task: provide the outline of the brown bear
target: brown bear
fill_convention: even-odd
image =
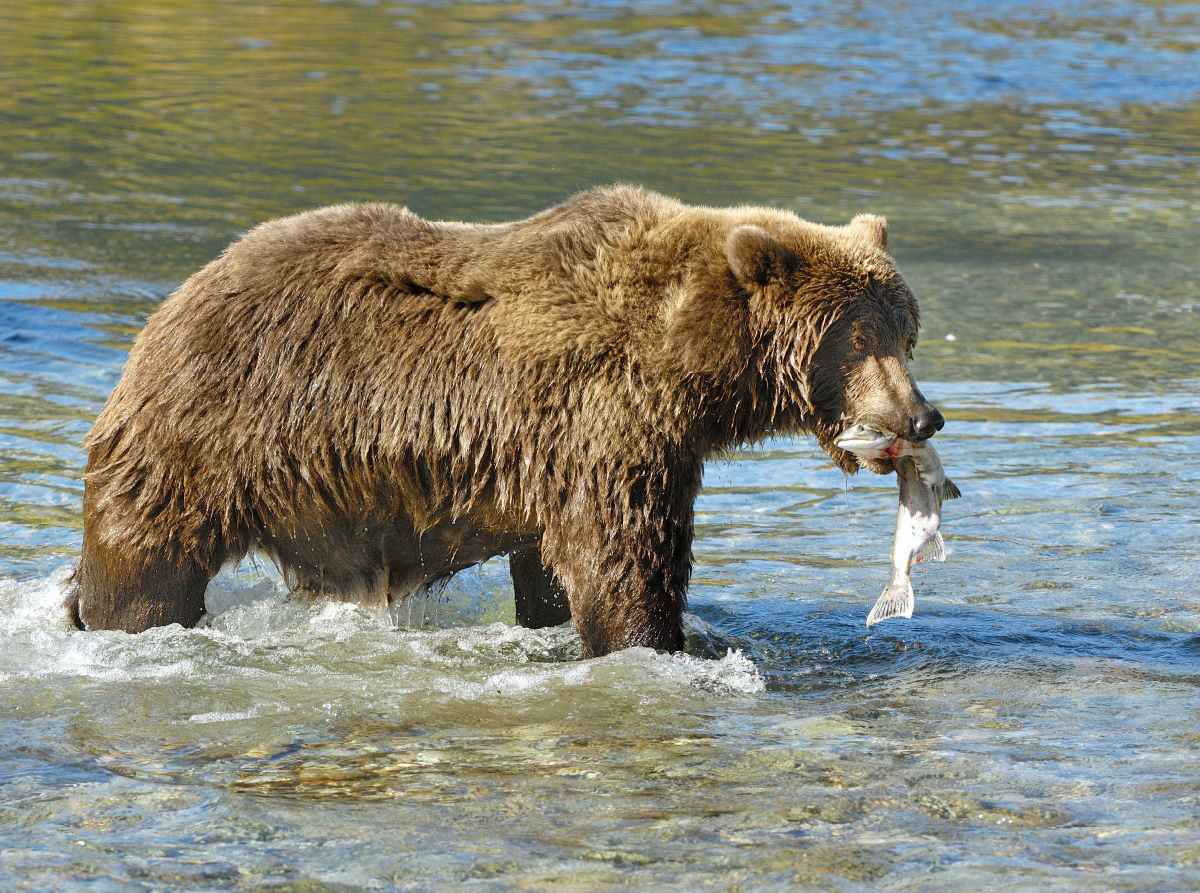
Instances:
[[[814,224],[773,208],[697,208],[640,188],[616,187],[590,191],[523,221],[493,225],[425,221],[402,207],[384,204],[334,206],[260,225],[182,285],[146,323],[119,382],[88,436],[83,549],[69,595],[79,628],[137,631],[167,623],[194,625],[203,614],[205,585],[220,567],[255,549],[272,557],[294,588],[382,607],[495,555],[510,553],[518,621],[528,627],[573,621],[589,656],[638,645],[675,651],[683,647],[682,616],[692,562],[693,510],[707,456],[779,433],[810,432],[843,470],[891,471],[890,465],[856,458],[833,444],[845,426],[864,421],[917,441],[930,437],[944,421],[918,390],[907,366],[918,333],[918,304],[886,253],[886,222],[863,214],[841,228]]]

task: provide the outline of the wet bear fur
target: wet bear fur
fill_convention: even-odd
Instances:
[[[679,651],[692,554],[693,510],[706,457],[777,434],[810,432],[843,470],[860,463],[832,443],[844,426],[867,419],[899,432],[925,403],[906,368],[918,327],[918,305],[886,252],[886,223],[863,214],[844,227],[817,226],[780,209],[693,207],[643,189],[618,187],[590,191],[524,221],[493,225],[424,221],[403,207],[381,204],[334,206],[260,225],[181,286],[149,320],[132,349],[122,377],[87,437],[83,550],[69,597],[80,628],[138,630],[174,622],[193,626],[203,614],[205,585],[220,567],[254,550],[274,558],[295,589],[382,607],[497,554],[511,553],[519,621],[534,626],[572,619],[589,656],[637,645]]]

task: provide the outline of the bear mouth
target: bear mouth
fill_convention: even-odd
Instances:
[[[854,456],[854,459],[860,467],[880,475],[891,474],[894,470],[894,464],[892,459],[880,459]]]

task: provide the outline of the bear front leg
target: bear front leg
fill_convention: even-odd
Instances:
[[[684,647],[682,617],[686,604],[686,573],[673,573],[662,567],[633,567],[620,560],[605,563],[609,568],[594,576],[585,576],[569,590],[572,620],[582,642],[585,657],[599,657],[628,647],[646,647],[665,652],[680,652]]]
[[[515,551],[510,554],[510,570],[514,588],[516,620],[521,627],[535,629],[561,625],[571,620],[571,612],[566,594],[554,578],[553,573],[544,566],[539,545]]]
[[[601,515],[546,534],[543,548],[568,596],[573,623],[582,640],[585,656],[601,656],[624,648],[641,646],[672,653],[684,650],[683,615],[692,561],[691,551],[694,490],[698,490],[698,473],[696,486],[645,505],[623,506],[607,518]]]

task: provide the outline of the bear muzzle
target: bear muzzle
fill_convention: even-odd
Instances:
[[[941,413],[931,404],[926,403],[918,413],[910,419],[910,430],[906,439],[918,442],[927,440],[943,428],[945,424],[945,420]]]

